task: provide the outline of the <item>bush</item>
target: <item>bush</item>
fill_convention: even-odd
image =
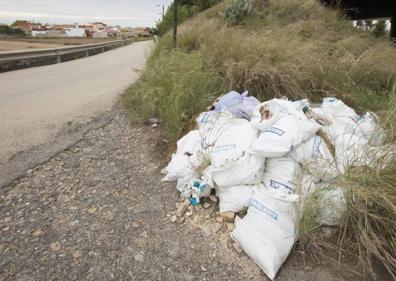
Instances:
[[[18,28],[11,28],[7,26],[3,27],[0,27],[0,35],[10,36],[15,37],[25,37],[25,35],[24,31]]]
[[[225,13],[227,19],[228,19],[231,24],[235,25],[240,23],[250,15],[252,11],[253,4],[253,0],[233,0],[227,9]]]
[[[386,20],[382,19],[380,20],[378,20],[373,30],[374,35],[377,37],[385,36],[387,34],[386,27]]]

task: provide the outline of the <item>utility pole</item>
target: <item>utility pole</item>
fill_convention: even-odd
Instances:
[[[165,14],[165,4],[162,4],[162,19],[164,22]],[[158,7],[161,7],[161,5],[159,4],[155,5]]]
[[[173,29],[173,48],[176,49],[177,45],[177,0],[174,0],[174,12]]]
[[[395,12],[394,10],[393,15],[391,18],[391,22],[390,35],[390,39],[396,42],[396,10]]]

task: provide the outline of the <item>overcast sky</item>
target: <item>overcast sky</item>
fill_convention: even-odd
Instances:
[[[45,23],[71,23],[75,22],[82,23],[86,23],[90,21],[102,21],[110,25],[133,26],[154,26],[156,20],[161,19],[162,3],[167,7],[173,0],[0,0],[0,23],[11,23],[17,19],[22,19],[38,21]]]

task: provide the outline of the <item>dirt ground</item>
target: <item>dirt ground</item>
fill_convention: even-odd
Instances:
[[[33,39],[17,39],[3,40],[5,39],[0,40],[0,51],[9,51],[27,49],[53,48],[69,45],[82,45],[87,44],[104,42],[114,40],[113,38],[81,38],[82,39],[76,38],[61,38],[37,39],[31,38]]]
[[[194,209],[191,216],[171,222],[176,203],[179,199],[173,183],[161,183],[160,171],[165,165],[161,143],[160,128],[132,126],[121,108],[117,106],[106,124],[85,134],[81,141],[30,171],[12,184],[0,190],[0,280],[267,280],[261,270],[244,254],[239,254],[233,249],[226,224],[215,222],[216,204],[212,202],[208,209]],[[294,252],[281,270],[276,280],[283,281],[311,280],[315,281],[362,280],[351,275],[346,271],[339,271],[335,265],[326,261],[319,263],[306,262],[302,253]]]

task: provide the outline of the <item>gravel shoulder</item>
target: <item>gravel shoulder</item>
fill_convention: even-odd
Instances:
[[[191,217],[171,223],[171,216],[179,199],[173,184],[161,182],[160,170],[166,164],[161,146],[161,128],[131,126],[123,109],[117,104],[104,124],[85,133],[81,140],[52,158],[0,190],[0,280],[266,280],[265,274],[244,254],[239,254],[232,248],[226,225],[214,222],[217,208],[213,202],[208,209],[193,212]],[[297,251],[289,259],[277,279],[281,281],[302,280],[353,280],[349,273],[335,271],[334,266],[327,263],[314,264],[304,260]]]

